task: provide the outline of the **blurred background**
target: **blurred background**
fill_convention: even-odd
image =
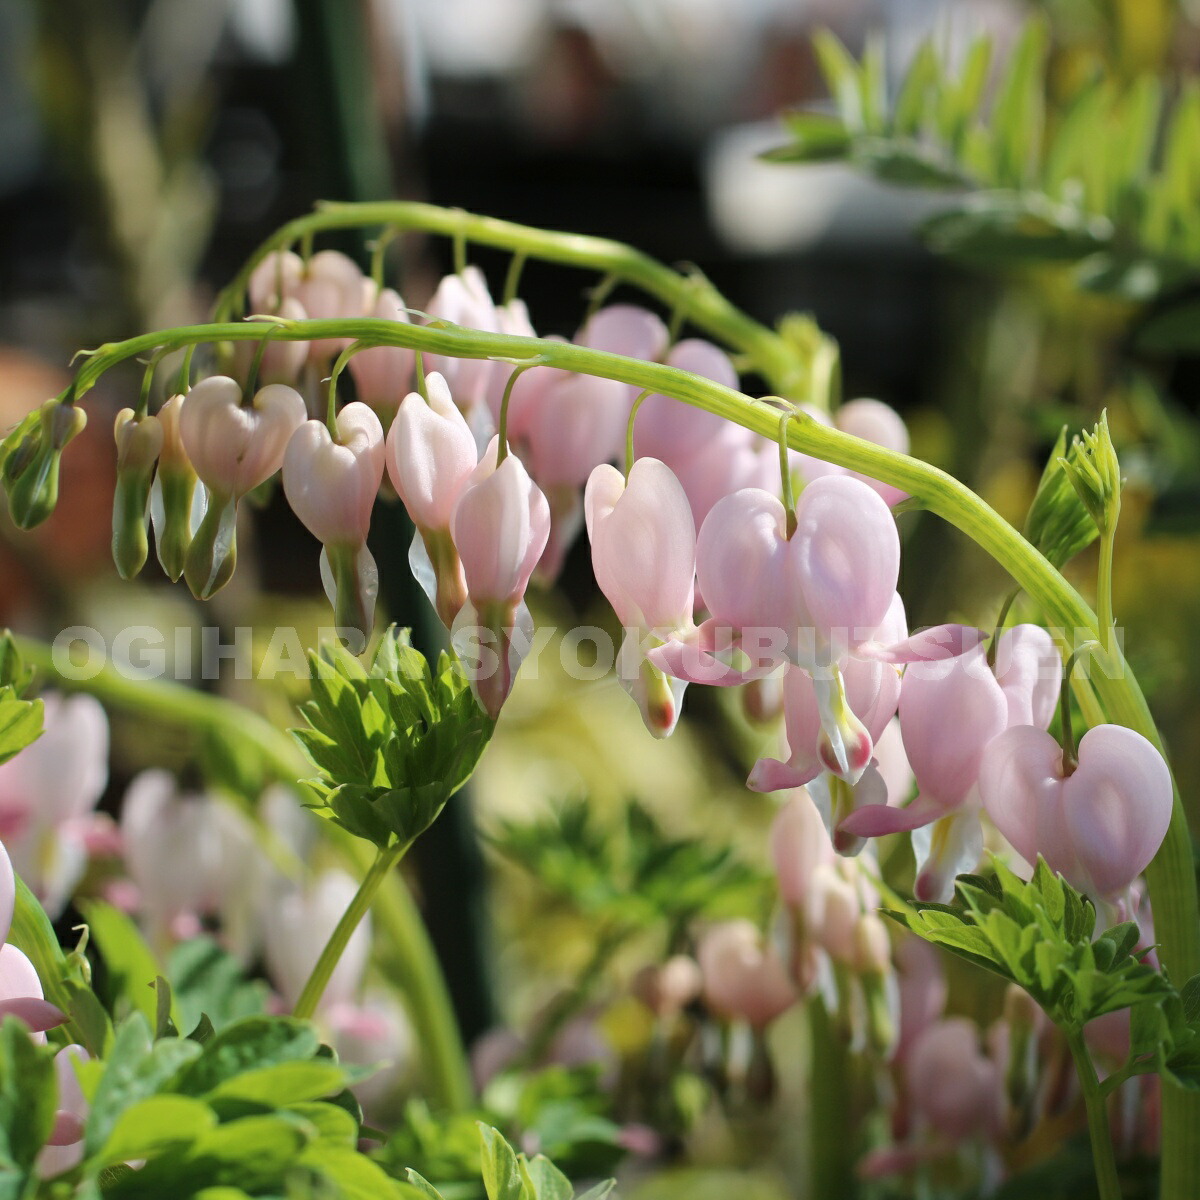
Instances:
[[[545,227],[616,237],[668,263],[696,263],[734,303],[768,323],[805,311],[840,343],[845,395],[885,399],[908,420],[916,453],[964,478],[1019,526],[1059,426],[1090,426],[1107,406],[1129,480],[1117,549],[1116,616],[1172,750],[1193,820],[1200,772],[1196,678],[1200,672],[1200,447],[1196,348],[1148,357],[1129,338],[1144,304],[1079,288],[1064,269],[994,270],[955,263],[924,248],[916,227],[945,202],[940,194],[886,185],[844,164],[768,165],[757,156],[782,141],[781,110],[829,105],[810,35],[828,27],[858,56],[870,31],[882,33],[892,82],[931,34],[951,63],[982,32],[992,35],[1000,63],[1030,13],[1044,10],[1051,32],[1050,107],[1092,72],[1175,81],[1200,65],[1200,6],[1157,0],[875,0],[0,0],[0,423],[4,428],[64,386],[75,349],[205,317],[214,295],[267,233],[321,199],[417,198]],[[475,788],[484,822],[575,793],[614,805],[637,796],[667,823],[761,846],[771,809],[741,783],[763,740],[722,697],[689,695],[688,719],[669,745],[653,743],[615,682],[581,685],[545,672],[518,687]],[[138,371],[109,373],[89,399],[90,427],[67,455],[59,511],[34,534],[20,534],[0,515],[0,622],[49,638],[66,625],[253,626],[325,622],[314,545],[277,496],[255,515],[236,580],[206,611],[149,570],[137,586],[118,582],[110,560],[111,415],[137,392]],[[907,547],[901,582],[913,624],[995,617],[1007,580],[981,553],[931,518],[902,517]],[[448,819],[435,828],[454,845],[422,849],[425,891],[447,893],[446,904],[428,906],[453,973],[463,1025],[476,1034],[496,1019],[493,1000],[477,986],[487,938],[465,951],[461,905],[482,904],[478,853]],[[521,286],[539,333],[573,334],[593,279],[530,263]],[[404,239],[399,289],[419,309],[452,263],[448,241]],[[543,612],[574,619],[601,613],[583,543],[575,548],[559,591],[538,600]],[[189,753],[117,723],[113,796],[132,770]],[[423,600],[394,581],[381,554],[390,620],[428,625]],[[291,695],[229,679],[220,685],[287,723]],[[521,888],[511,886],[493,918],[520,929]],[[478,259],[498,295],[506,260],[483,252]],[[1068,571],[1089,595],[1095,560],[1085,553]],[[406,544],[395,531],[390,567],[403,563]],[[564,931],[552,954],[570,963],[570,934]],[[1194,296],[1200,273],[1178,286]]]

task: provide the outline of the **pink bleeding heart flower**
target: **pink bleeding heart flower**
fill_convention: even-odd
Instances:
[[[366,309],[366,280],[357,263],[339,251],[324,250],[316,253],[304,264],[299,278],[294,286],[294,295],[310,319],[360,318]],[[309,360],[321,368],[350,344],[350,338],[321,338],[309,343]]]
[[[322,575],[338,628],[353,631],[364,648],[371,630],[378,587],[378,570],[366,543],[373,507],[383,475],[385,460],[384,432],[377,414],[364,403],[356,401],[345,406],[336,416],[337,439],[333,437],[324,421],[306,420],[289,440],[282,467],[284,491],[293,511],[323,546],[321,558]]]
[[[993,1138],[1001,1132],[1003,1109],[1002,1077],[997,1066],[980,1048],[978,1029],[965,1017],[951,1017],[935,1022],[916,1039],[906,1058],[906,1090],[909,1102],[928,1126],[954,1143],[973,1137]]]
[[[1078,766],[1069,771],[1064,767],[1062,749],[1050,734],[1031,726],[1018,726],[1003,732],[985,750],[980,769],[980,795],[993,823],[1023,857],[1033,863],[1039,854],[1074,886],[1099,901],[1110,901],[1125,893],[1150,862],[1164,839],[1171,817],[1173,793],[1169,769],[1158,750],[1143,736],[1120,725],[1097,725],[1079,739]]]
[[[905,751],[919,787],[917,799],[903,809],[882,804],[859,808],[841,821],[840,830],[857,837],[870,837],[910,830],[920,830],[913,843],[918,858],[917,897],[923,900],[949,898],[955,873],[975,865],[982,847],[977,788],[984,749],[1008,724],[1008,699],[987,664],[983,646],[977,646],[955,658],[909,664],[902,682],[899,713]]]
[[[749,920],[732,920],[712,926],[701,937],[697,951],[697,960],[701,970],[705,1000],[712,1009],[727,1020],[741,1019],[760,1031],[794,1004],[798,998],[781,959],[770,946],[766,945],[760,931]]]
[[[770,850],[782,901],[790,908],[802,911],[809,903],[815,872],[823,865],[832,865],[835,860],[834,850],[819,811],[805,792],[797,790],[779,810],[772,824],[770,834]]]
[[[109,726],[103,707],[91,696],[66,697],[50,692],[43,697],[45,733],[21,753],[0,766],[0,833],[12,857],[12,866],[42,903],[52,918],[59,916],[87,868],[90,841],[95,822],[94,810],[108,782]]]
[[[444,276],[426,307],[428,317],[466,328],[492,333],[502,332],[500,320],[483,274],[476,266],[468,265],[462,273]],[[430,353],[423,356],[427,373],[438,372],[445,378],[455,401],[470,420],[475,420],[477,411],[485,407],[494,376],[498,373],[497,365],[488,359],[457,358]]]
[[[460,409],[455,404],[443,375],[435,372],[426,377],[427,401],[414,391],[404,398],[388,433],[386,451],[388,475],[416,528],[409,554],[411,569],[448,629],[467,599],[465,576],[450,531],[451,515],[463,489],[479,462],[474,437]]]
[[[355,382],[358,399],[374,410],[388,427],[402,399],[410,389],[415,365],[415,351],[409,347],[391,346],[373,346],[354,353],[347,364]],[[395,289],[380,289],[366,315],[370,317],[407,325],[409,320],[403,301]]]
[[[550,516],[548,501],[519,460],[511,452],[498,464],[498,440],[494,438],[461,492],[451,518],[452,539],[462,564],[468,595],[452,626],[452,643],[461,660],[467,661],[472,690],[484,710],[495,720],[510,691],[517,671],[532,643],[533,623],[523,596],[549,536]]]
[[[232,936],[235,951],[246,949],[244,902],[258,896],[257,877],[262,867],[255,835],[245,818],[229,805],[209,795],[180,793],[173,777],[166,770],[144,770],[131,781],[121,804],[120,825],[124,866],[136,891],[138,912],[152,944],[160,950],[202,931],[204,918],[220,916],[224,934]]]
[[[1051,635],[1042,627],[1030,624],[1021,624],[1003,632],[997,643],[993,670],[1008,704],[1008,726],[1031,725],[1044,730],[1049,726],[1059,702],[1062,679],[1062,660]]]
[[[185,452],[209,494],[205,514],[187,550],[184,574],[195,596],[207,599],[230,579],[236,560],[236,516],[238,499],[272,476],[280,468],[290,437],[308,416],[301,394],[286,385],[272,384],[258,390],[249,406],[244,406],[241,388],[231,377],[213,376],[193,386],[185,397],[179,416],[180,435]]]
[[[37,1158],[37,1172],[44,1179],[51,1179],[73,1168],[82,1160],[84,1129],[90,1107],[80,1085],[76,1065],[90,1060],[91,1056],[82,1045],[70,1044],[63,1047],[55,1054],[54,1065],[57,1087],[57,1098],[54,1124],[49,1139]]]
[[[671,734],[678,719],[685,681],[670,679],[644,658],[645,643],[656,644],[691,628],[694,595],[695,531],[687,498],[672,471],[656,458],[640,458],[634,463],[628,481],[608,463],[595,467],[588,481],[584,500],[595,578],[626,631],[618,661],[618,675],[622,686],[638,704],[647,729],[658,738]]]
[[[41,982],[30,960],[15,946],[4,943],[8,936],[15,907],[16,884],[11,862],[4,846],[0,842],[0,1018],[11,1015],[23,1021],[42,1042],[44,1031],[61,1025],[67,1018],[61,1011],[44,1000]]]
[[[247,292],[251,313],[274,314],[280,312],[280,306],[287,298],[295,298],[304,272],[304,260],[293,251],[274,251],[267,255],[254,269],[248,282]]]

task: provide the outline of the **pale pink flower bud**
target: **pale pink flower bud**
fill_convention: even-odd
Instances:
[[[310,319],[356,318],[364,314],[364,277],[360,268],[352,259],[338,251],[325,250],[315,253],[304,265],[293,293]],[[350,343],[350,338],[323,338],[309,343],[309,359],[316,364],[324,365]]]
[[[364,403],[355,401],[345,406],[335,417],[338,434],[336,442],[324,421],[307,420],[296,430],[288,443],[282,466],[284,491],[294,512],[314,536],[324,544],[362,545],[367,538],[372,511],[384,470],[384,434],[378,415]]]
[[[750,920],[734,920],[714,925],[706,931],[699,942],[697,957],[702,974],[705,1000],[711,1008],[724,1018],[745,1020],[755,1029],[762,1029],[796,1002],[797,995],[781,960]]]
[[[274,383],[259,390],[248,407],[243,405],[242,388],[231,378],[214,375],[194,385],[185,397],[180,415],[180,441],[200,479],[214,496],[237,498],[256,488],[280,468],[289,439],[308,416],[302,396],[292,388]]]
[[[250,371],[261,346],[262,352],[257,375],[257,386],[272,384],[294,385],[308,357],[309,342],[288,340],[264,332],[264,342],[240,341],[236,344],[234,355],[236,377],[248,384]],[[255,312],[269,312],[289,320],[303,320],[310,316],[294,296],[286,296],[277,307],[270,309],[256,309]]]
[[[887,929],[882,919],[872,913],[863,913],[855,924],[850,962],[851,969],[861,974],[879,977],[891,974],[891,945]]]
[[[889,406],[880,401],[872,399],[857,399],[840,406],[835,415],[835,424],[842,431],[898,453],[908,454],[910,446],[908,430],[902,418]],[[899,489],[856,472],[852,472],[853,477],[861,479],[880,495],[887,505],[892,506],[907,498],[908,494]]]
[[[84,1128],[90,1107],[83,1093],[76,1070],[76,1063],[88,1062],[91,1056],[83,1046],[69,1043],[56,1053],[54,1063],[57,1088],[57,1099],[54,1125],[47,1143],[38,1156],[36,1169],[42,1178],[51,1179],[76,1166],[82,1160]]]
[[[379,573],[366,543],[373,507],[383,475],[385,453],[383,429],[377,414],[365,404],[357,401],[346,405],[336,416],[338,435],[335,442],[324,421],[308,420],[290,438],[283,464],[283,487],[294,512],[322,544],[322,578],[340,629],[356,631],[364,645],[372,627]]]
[[[43,696],[45,733],[21,753],[0,766],[0,831],[14,870],[41,901],[53,919],[60,914],[87,867],[90,817],[108,782],[109,727],[103,707],[90,695],[67,697],[52,693]]]
[[[281,311],[280,306],[285,300],[296,296],[304,271],[304,261],[293,251],[274,251],[266,256],[255,268],[250,277],[247,290],[251,313],[273,314]]]
[[[980,792],[987,812],[999,830],[1030,863],[1041,853],[1050,867],[1094,899],[1108,900],[1127,890],[1152,859],[1165,836],[1171,817],[1173,793],[1169,769],[1157,749],[1141,735],[1120,725],[1098,725],[1083,735],[1078,746],[1078,767],[1065,775],[1061,747],[1048,733],[1029,725],[1008,729],[987,746],[980,769]]]
[[[462,273],[444,276],[425,310],[431,318],[443,320],[462,327],[492,333],[501,332],[501,325],[483,273],[476,266],[467,266]],[[455,401],[463,412],[469,414],[485,404],[494,375],[505,369],[487,359],[457,358],[430,353],[423,356],[427,373],[438,372],[445,378]]]
[[[415,361],[415,351],[408,347],[377,346],[358,351],[349,359],[349,369],[355,381],[358,398],[386,419],[392,416],[411,387]],[[392,289],[382,289],[367,310],[367,316],[408,325],[409,320],[402,298]]]
[[[721,417],[664,395],[654,394],[644,400],[635,419],[634,442],[637,457],[655,457],[677,469],[704,451],[712,442],[730,438],[749,442],[752,436],[749,432]],[[737,388],[737,374],[727,355],[719,347],[701,339],[686,339],[675,344],[667,355],[666,363],[731,388]]]
[[[415,525],[422,530],[449,529],[451,515],[463,488],[478,464],[478,454],[472,434],[462,413],[455,404],[446,381],[441,374],[434,372],[425,377],[428,402],[415,392],[409,393],[401,403],[387,437],[387,466],[390,479]]]
[[[1050,634],[1042,627],[1030,624],[1023,624],[1004,631],[997,643],[994,672],[1008,704],[1008,726],[1031,725],[1044,730],[1049,726],[1059,702],[1062,679],[1062,659]]]
[[[770,849],[782,900],[792,910],[802,910],[808,905],[814,874],[819,866],[833,864],[834,850],[821,815],[805,791],[796,791],[779,811],[772,824],[770,834]]]
[[[473,691],[487,713],[495,719],[506,697],[532,638],[532,620],[522,598],[549,536],[550,514],[546,499],[516,456],[510,453],[497,466],[498,442],[494,438],[482,460],[465,484],[451,516],[451,531],[464,573],[469,597],[454,620],[453,643],[461,658],[474,664],[469,671]]]
[[[836,961],[847,963],[853,961],[855,946],[855,930],[863,911],[862,901],[854,885],[833,863],[823,863],[814,870],[809,895],[809,905],[806,916],[808,928],[815,941]]]
[[[952,1017],[940,1021],[926,1029],[913,1046],[907,1060],[906,1078],[909,1100],[934,1130],[956,1142],[972,1137],[991,1138],[999,1132],[1002,1113],[1002,1083],[996,1065],[980,1050],[978,1030],[971,1021],[962,1017]]]
[[[703,976],[698,963],[688,955],[679,954],[671,957],[664,964],[648,966],[639,971],[633,982],[632,991],[658,1018],[669,1019],[677,1015],[700,994],[703,986]]]

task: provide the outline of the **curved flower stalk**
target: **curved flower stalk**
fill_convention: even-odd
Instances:
[[[523,596],[548,539],[551,525],[548,501],[515,455],[509,453],[498,463],[499,441],[494,438],[477,467],[463,486],[451,517],[451,531],[467,585],[467,599],[455,618],[451,629],[453,646],[464,663],[473,692],[486,713],[495,720],[512,687],[515,676],[532,643],[533,622]]]
[[[626,480],[614,467],[604,463],[592,470],[585,493],[585,507],[595,578],[621,623],[624,635],[617,665],[620,684],[637,703],[647,729],[656,737],[669,736],[678,721],[686,681],[667,677],[645,657],[645,647],[688,635],[693,625],[696,534],[687,497],[671,470],[655,458],[638,458]]]
[[[289,439],[308,416],[303,398],[289,386],[271,384],[258,391],[248,407],[244,405],[241,387],[231,378],[216,375],[194,385],[184,398],[179,417],[180,440],[195,471],[208,492],[205,514],[188,547],[183,572],[194,595],[206,600],[227,583],[236,565],[236,518],[239,499],[265,481],[280,468]]]
[[[334,607],[336,627],[353,634],[359,649],[364,648],[372,630],[378,586],[378,568],[366,544],[373,509],[385,468],[384,432],[378,415],[364,403],[356,401],[345,406],[335,417],[336,439],[324,421],[308,420],[298,427],[289,440],[282,463],[283,488],[292,509],[311,533],[322,543],[321,572],[326,592]]]

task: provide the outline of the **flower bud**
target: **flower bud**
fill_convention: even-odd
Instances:
[[[196,473],[184,448],[180,432],[180,418],[184,399],[183,395],[173,395],[160,409],[157,415],[162,436],[157,469],[151,489],[151,515],[155,533],[156,551],[160,565],[169,579],[175,583],[183,573],[186,554],[201,514],[196,511]]]
[[[157,416],[136,417],[132,409],[124,408],[116,416],[114,431],[117,448],[117,476],[112,519],[112,552],[118,572],[123,579],[131,579],[140,572],[148,556],[148,529],[151,489],[155,467],[163,442],[163,431]]]
[[[1096,524],[1070,481],[1064,465],[1067,451],[1067,431],[1065,425],[1061,430],[1047,462],[1025,521],[1024,536],[1057,567],[1061,567],[1095,540],[1098,531]]]
[[[704,935],[699,944],[697,956],[702,974],[705,999],[716,1012],[727,1019],[743,1019],[756,1029],[763,1028],[795,1003],[797,997],[782,962],[771,947],[767,946],[757,928],[748,920],[732,920],[713,926]]]
[[[1069,482],[1093,519],[1101,535],[1108,536],[1115,530],[1120,510],[1121,477],[1119,462],[1110,437],[1106,411],[1092,432],[1083,431],[1073,440],[1069,453],[1059,460]]]
[[[3,461],[3,479],[14,523],[23,530],[32,529],[48,518],[57,504],[61,457],[64,447],[86,427],[86,413],[76,406],[51,399],[44,403],[28,426],[23,422],[16,432],[25,431],[18,440],[6,441],[10,448]]]

